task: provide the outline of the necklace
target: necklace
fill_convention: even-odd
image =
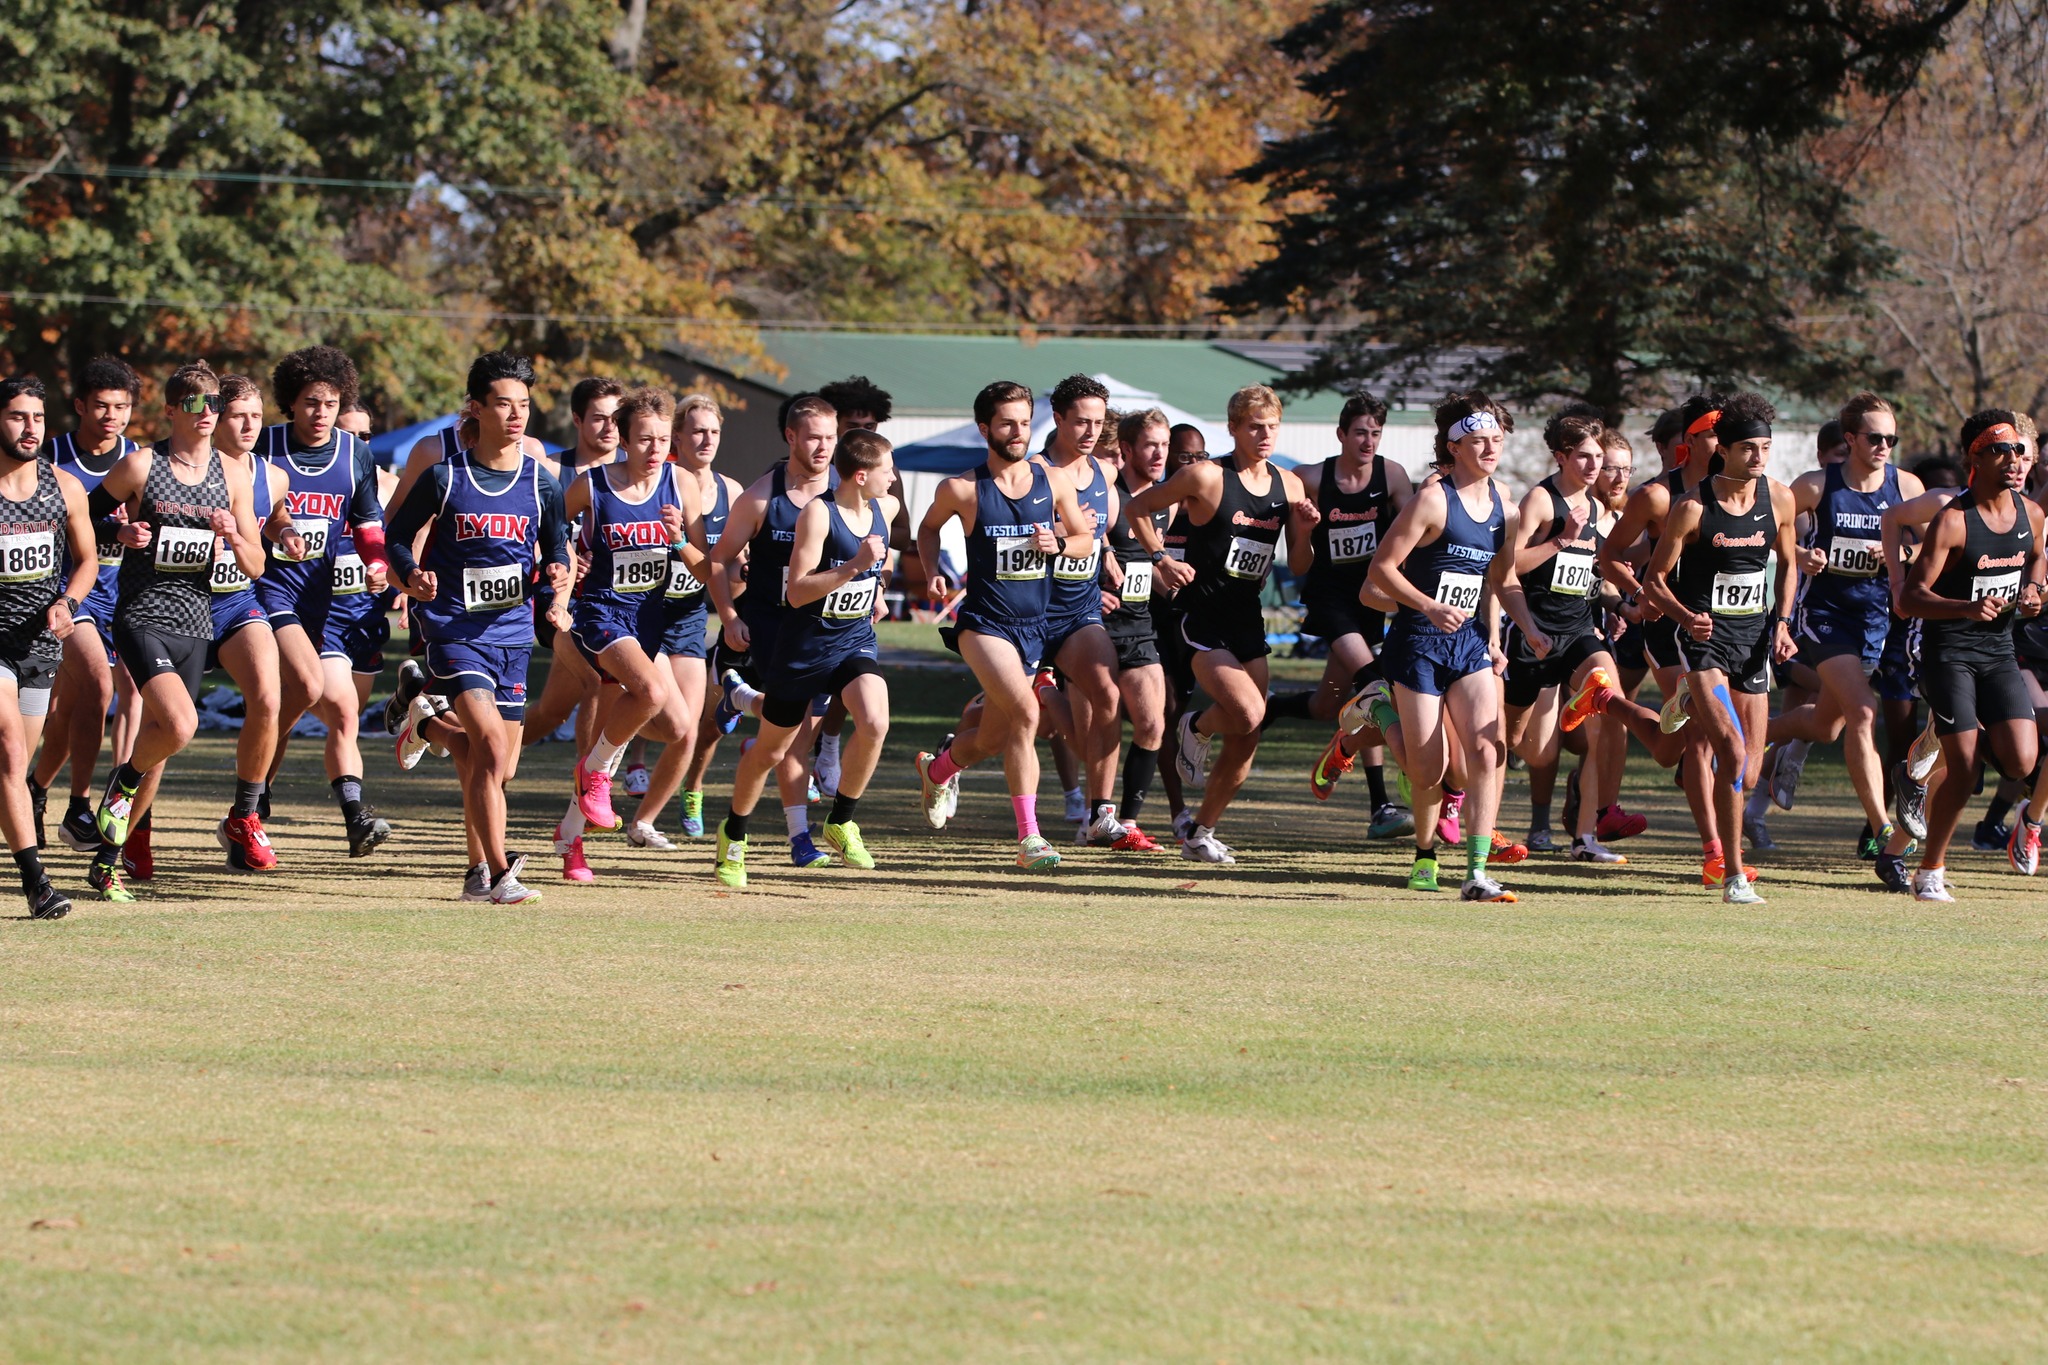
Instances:
[[[203,467],[205,461],[198,459],[188,458],[180,454],[175,448],[166,446],[166,448],[172,459],[176,462],[184,465],[189,468],[197,469]]]

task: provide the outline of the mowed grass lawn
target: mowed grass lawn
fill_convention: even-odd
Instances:
[[[82,903],[65,922],[0,924],[0,1358],[11,1361],[1543,1358],[2039,1358],[2048,1351],[2048,1080],[2041,889],[1986,855],[1958,855],[1952,908],[1882,894],[1848,849],[1857,819],[1818,761],[1755,909],[1731,910],[1696,886],[1695,846],[1667,778],[1639,763],[1629,797],[1656,821],[1625,869],[1576,872],[1552,858],[1509,870],[1520,904],[1481,908],[1402,889],[1403,853],[1363,842],[1363,783],[1318,807],[1301,781],[1322,734],[1278,730],[1225,834],[1243,859],[1235,870],[1080,851],[1051,879],[1013,870],[999,774],[970,774],[956,828],[935,836],[918,825],[908,762],[971,689],[961,674],[899,670],[897,725],[863,820],[882,870],[799,874],[778,859],[772,814],[759,822],[754,890],[718,890],[705,843],[662,856],[593,838],[596,887],[566,888],[537,857],[538,908],[457,904],[462,857],[447,764],[401,778],[377,746],[370,793],[399,830],[379,857],[347,861],[312,746],[301,741],[273,829],[285,870],[259,878],[225,874],[210,829],[227,791],[228,740],[211,735],[173,769],[157,827],[159,879],[134,907]],[[535,851],[567,794],[565,746],[534,748],[513,791],[518,845]],[[82,861],[52,855],[74,889]]]

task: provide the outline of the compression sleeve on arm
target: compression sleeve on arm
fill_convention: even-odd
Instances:
[[[121,501],[115,498],[101,486],[95,486],[88,495],[88,505],[89,517],[95,522],[104,521],[123,505]]]
[[[360,556],[367,566],[389,565],[384,527],[379,523],[367,525],[356,525],[352,527],[352,540]]]
[[[409,579],[418,566],[412,546],[419,532],[434,520],[448,488],[447,466],[437,463],[414,483],[403,503],[393,513],[384,546],[389,566],[401,582]]]

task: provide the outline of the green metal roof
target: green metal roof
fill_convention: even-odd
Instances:
[[[1279,376],[1272,367],[1247,360],[1202,340],[1050,337],[1030,341],[1014,336],[969,336],[789,331],[763,331],[761,345],[787,372],[779,381],[759,372],[740,376],[784,393],[803,391],[851,374],[863,374],[891,393],[899,414],[955,413],[967,410],[975,393],[994,378],[1011,378],[1041,392],[1072,373],[1107,374],[1199,417],[1222,421],[1228,395],[1244,385],[1271,382]],[[1289,417],[1335,420],[1343,402],[1341,395],[1326,392],[1287,399]]]

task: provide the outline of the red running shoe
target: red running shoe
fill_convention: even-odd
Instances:
[[[123,870],[128,878],[139,881],[153,881],[154,864],[150,843],[150,825],[145,824],[131,830],[129,837],[122,849]]]
[[[229,867],[236,870],[261,871],[275,868],[277,861],[274,851],[258,816],[253,814],[246,816],[229,815],[218,822],[216,829],[217,838],[226,853]]]
[[[1113,842],[1110,847],[1116,851],[1126,851],[1149,852],[1160,851],[1161,845],[1143,832],[1135,822],[1127,820],[1121,822],[1124,832],[1123,836]]]
[[[1603,844],[1639,835],[1647,829],[1648,822],[1646,817],[1640,814],[1627,812],[1617,803],[1608,807],[1601,813],[1596,830],[1596,839]]]
[[[1512,864],[1521,862],[1529,856],[1529,849],[1525,844],[1511,840],[1496,829],[1492,836],[1492,849],[1488,856],[1489,863]]]

